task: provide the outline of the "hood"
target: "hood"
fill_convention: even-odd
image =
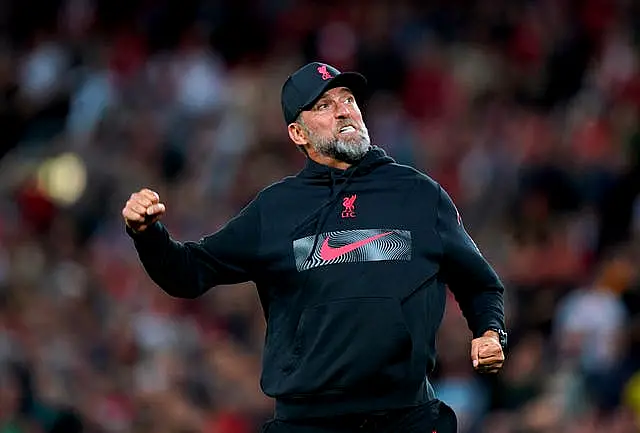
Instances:
[[[308,158],[304,169],[298,173],[297,177],[303,179],[320,181],[316,183],[334,184],[334,180],[347,179],[353,177],[358,177],[368,174],[379,166],[396,162],[393,158],[389,157],[383,149],[377,146],[371,146],[370,150],[366,153],[362,159],[345,170],[327,166],[316,162]]]

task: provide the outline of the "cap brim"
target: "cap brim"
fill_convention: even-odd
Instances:
[[[328,80],[325,86],[320,88],[318,92],[311,97],[301,108],[303,110],[307,110],[312,107],[319,98],[328,90],[339,87],[347,87],[354,95],[357,102],[362,102],[362,99],[366,96],[367,86],[367,80],[362,74],[355,72],[344,72],[329,80]]]

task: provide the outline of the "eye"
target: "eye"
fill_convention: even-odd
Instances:
[[[356,101],[355,100],[353,96],[349,96],[346,98],[346,102],[350,104],[352,104]]]
[[[319,103],[316,107],[317,110],[324,110],[328,108],[329,106],[329,104],[325,102],[321,102],[323,103]]]

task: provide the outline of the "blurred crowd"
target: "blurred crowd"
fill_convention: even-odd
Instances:
[[[473,374],[469,356],[470,333],[452,298],[439,337],[439,365],[431,378],[440,397],[458,412],[461,433],[640,432],[640,200],[640,3],[630,0],[231,0],[3,0],[0,4],[0,433],[252,433],[272,414],[272,401],[261,394],[258,381],[265,324],[253,284],[219,287],[197,300],[179,301],[164,294],[145,276],[119,214],[130,193],[147,186],[158,192],[167,206],[166,225],[176,239],[194,240],[219,228],[263,187],[302,168],[304,156],[289,142],[279,103],[279,91],[287,75],[307,61],[322,60],[344,70],[358,70],[368,77],[372,92],[361,104],[373,140],[398,161],[426,171],[446,188],[457,203],[467,228],[505,282],[510,347],[504,371],[494,378]]]

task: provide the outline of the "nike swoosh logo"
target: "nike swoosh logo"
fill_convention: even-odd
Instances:
[[[321,247],[320,252],[320,256],[322,260],[327,261],[335,259],[350,252],[355,250],[376,240],[380,238],[388,235],[394,232],[391,231],[389,232],[383,233],[349,244],[336,248],[329,246],[329,241],[330,235],[325,239]]]

